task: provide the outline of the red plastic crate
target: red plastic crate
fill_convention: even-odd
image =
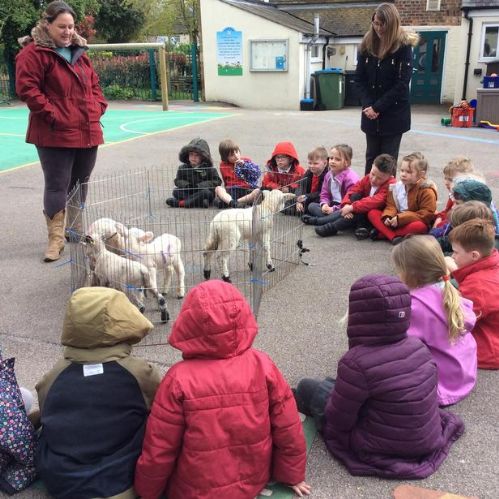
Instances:
[[[451,127],[462,127],[464,128],[471,127],[473,123],[473,118],[474,108],[469,108],[456,107],[452,108],[451,121]]]

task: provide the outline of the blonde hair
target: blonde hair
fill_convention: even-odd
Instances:
[[[407,155],[402,158],[402,162],[407,161],[411,169],[414,169],[424,177],[426,177],[427,171],[428,173],[429,166],[428,162],[424,156],[421,152],[414,152],[408,155]]]
[[[308,154],[308,160],[314,160],[318,159],[323,160],[327,160],[328,158],[328,154],[327,149],[323,146],[319,146],[314,149],[310,152]]]
[[[365,34],[360,47],[360,52],[370,54],[380,59],[384,59],[388,55],[395,52],[398,48],[406,42],[414,46],[419,38],[418,34],[406,32],[401,26],[400,14],[395,6],[390,3],[382,3],[376,9],[372,16],[372,22],[377,16],[385,28],[383,39],[380,39],[372,25],[366,34]]]
[[[491,209],[483,202],[475,200],[471,200],[458,205],[455,205],[449,213],[449,219],[452,226],[454,228],[469,220],[476,218],[493,221],[493,215]]]
[[[457,156],[449,161],[446,165],[443,170],[444,175],[451,177],[455,177],[459,174],[466,174],[474,172],[474,166],[471,160],[464,156]]]
[[[345,162],[346,161],[350,166],[352,161],[353,153],[352,149],[349,145],[345,144],[336,144],[338,145],[334,145],[331,149],[336,149],[339,153]]]
[[[392,260],[401,279],[409,288],[413,289],[443,281],[443,304],[447,316],[449,339],[451,343],[455,342],[464,331],[464,316],[461,306],[460,294],[450,281],[444,255],[437,240],[433,236],[423,235],[417,235],[406,238],[392,250]]]

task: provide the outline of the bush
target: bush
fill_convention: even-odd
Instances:
[[[113,84],[107,86],[103,88],[103,92],[106,98],[113,100],[129,100],[134,98],[134,89],[127,87],[122,87],[117,84]]]

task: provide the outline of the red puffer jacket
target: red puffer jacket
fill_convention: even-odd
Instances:
[[[71,64],[55,51],[53,42],[43,28],[37,26],[32,33],[35,40],[22,49],[16,59],[16,91],[20,99],[26,102],[30,110],[30,114],[26,142],[45,147],[89,148],[103,143],[103,135],[100,123],[100,119],[106,108],[107,104],[98,83],[98,78],[85,51],[87,46],[85,40],[77,35],[74,36],[72,49],[73,59]]]
[[[142,454],[137,463],[135,481],[136,492],[144,499],[157,498],[166,490],[168,499],[198,499],[217,498],[244,499],[253,498],[263,489],[270,478],[288,484],[297,484],[305,479],[306,449],[303,432],[291,390],[278,369],[267,355],[252,348],[252,343],[257,333],[257,325],[248,304],[236,287],[222,281],[215,280],[203,283],[192,290],[187,296],[169,339],[170,344],[182,351],[184,360],[170,368],[158,389],[147,425]]]

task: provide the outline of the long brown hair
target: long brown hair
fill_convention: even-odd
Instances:
[[[382,3],[376,9],[372,16],[372,22],[376,17],[383,23],[384,29],[384,35],[382,39],[378,36],[372,25],[364,36],[360,48],[360,52],[370,54],[380,59],[384,59],[385,57],[399,49],[401,45],[406,44],[415,45],[419,37],[414,33],[409,33],[402,29],[400,15],[395,5],[388,3]]]
[[[443,281],[443,304],[446,312],[449,331],[449,339],[451,343],[455,342],[464,331],[464,316],[461,306],[460,294],[449,280],[448,272],[443,253],[438,242],[433,236],[423,235],[417,235],[406,238],[392,250],[392,259],[400,278],[409,288],[413,289]]]

